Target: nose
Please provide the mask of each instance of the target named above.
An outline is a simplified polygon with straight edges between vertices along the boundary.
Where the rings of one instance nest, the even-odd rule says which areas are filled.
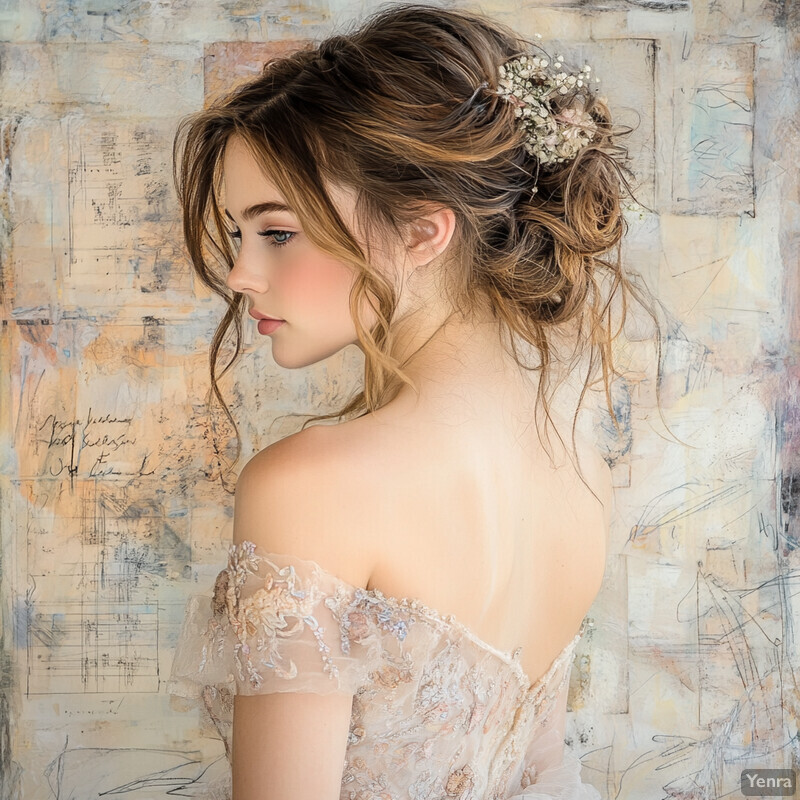
[[[248,257],[242,249],[235,258],[233,266],[226,279],[227,286],[232,290],[239,293],[249,292],[262,293],[268,290],[269,285],[262,265],[261,269],[253,258]]]

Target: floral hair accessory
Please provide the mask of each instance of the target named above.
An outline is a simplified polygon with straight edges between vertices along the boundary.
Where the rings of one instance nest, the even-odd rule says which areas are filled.
[[[499,67],[499,89],[494,92],[516,106],[515,114],[526,134],[525,148],[527,152],[536,157],[542,166],[549,166],[570,160],[591,141],[598,129],[591,116],[580,108],[570,107],[554,113],[550,98],[584,87],[589,90],[591,66],[585,65],[576,75],[557,70],[562,66],[562,56],[556,56],[552,71],[548,69],[549,61],[543,57],[523,55],[506,62]]]

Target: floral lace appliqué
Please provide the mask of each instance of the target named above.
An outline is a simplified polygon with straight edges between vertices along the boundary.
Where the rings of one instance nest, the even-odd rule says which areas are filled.
[[[269,563],[271,568],[263,578],[263,586],[243,599],[242,592],[248,576],[258,574],[260,562],[267,560],[254,552],[255,544],[246,541],[238,545],[230,545],[228,567],[219,574],[215,586],[212,606],[215,618],[210,621],[210,628],[220,625],[218,618],[226,614],[228,622],[238,641],[234,647],[233,658],[241,680],[247,679],[254,689],[258,689],[264,681],[258,667],[271,668],[280,678],[291,679],[297,676],[297,667],[290,657],[286,665],[281,662],[279,640],[300,634],[305,625],[309,627],[317,640],[323,663],[323,669],[333,678],[338,677],[338,670],[330,656],[330,649],[321,635],[325,632],[312,613],[320,598],[320,594],[312,584],[303,586],[292,565],[282,567]],[[259,655],[256,661],[253,647]]]
[[[510,654],[493,648],[450,615],[443,615],[415,599],[384,596],[379,590],[354,587],[309,560],[263,551],[250,541],[230,546],[228,566],[218,575],[211,598],[193,598],[176,658],[175,685],[198,699],[223,741],[231,761],[232,706],[235,693],[352,690],[353,699],[340,797],[344,800],[390,800],[401,796],[416,800],[519,800],[542,786],[564,786],[556,800],[601,800],[597,792],[580,782],[580,763],[568,760],[537,772],[541,753],[557,698],[563,697],[575,645],[585,626],[538,680],[531,682],[519,663],[520,648]]]
[[[366,590],[361,587],[356,587],[354,596],[349,599],[340,586],[335,595],[326,599],[324,603],[334,614],[340,625],[341,647],[343,653],[349,654],[351,642],[362,642],[375,631],[375,626],[390,633],[400,641],[404,641],[411,625],[415,622],[414,616],[385,597],[377,590]]]

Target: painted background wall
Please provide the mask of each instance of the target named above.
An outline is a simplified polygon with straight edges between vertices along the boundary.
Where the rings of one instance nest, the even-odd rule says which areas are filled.
[[[170,146],[175,123],[233,80],[253,74],[268,55],[320,36],[376,7],[370,3],[263,3],[250,0],[0,0],[0,109],[3,197],[0,213],[0,461],[0,574],[1,586],[0,799],[201,796],[203,781],[223,767],[221,741],[166,696],[164,686],[187,595],[208,588],[227,556],[232,504],[214,446],[231,438],[223,416],[207,411],[207,348],[222,306],[193,280],[183,253],[170,174]],[[527,34],[538,31],[577,63],[590,62],[620,120],[639,125],[630,142],[645,210],[630,210],[626,260],[645,275],[667,309],[668,338],[661,384],[664,421],[689,447],[670,438],[656,406],[652,343],[634,336],[626,351],[630,377],[614,385],[622,437],[598,410],[590,427],[614,468],[617,502],[606,580],[573,671],[567,744],[583,757],[584,775],[606,798],[735,798],[743,767],[800,767],[798,740],[798,476],[800,469],[798,398],[798,48],[800,5],[793,0],[619,0],[532,3],[492,0],[479,6]],[[357,383],[361,357],[349,351],[299,373],[280,369],[261,339],[222,382],[243,434],[243,459],[298,426],[280,413],[336,408]]]

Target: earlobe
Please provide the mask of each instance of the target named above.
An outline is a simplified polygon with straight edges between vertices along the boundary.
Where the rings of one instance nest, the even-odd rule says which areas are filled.
[[[448,246],[455,230],[455,214],[450,208],[442,207],[424,216],[417,218],[411,225],[411,236],[408,245],[409,254],[414,258],[417,266],[424,266],[442,253]]]

